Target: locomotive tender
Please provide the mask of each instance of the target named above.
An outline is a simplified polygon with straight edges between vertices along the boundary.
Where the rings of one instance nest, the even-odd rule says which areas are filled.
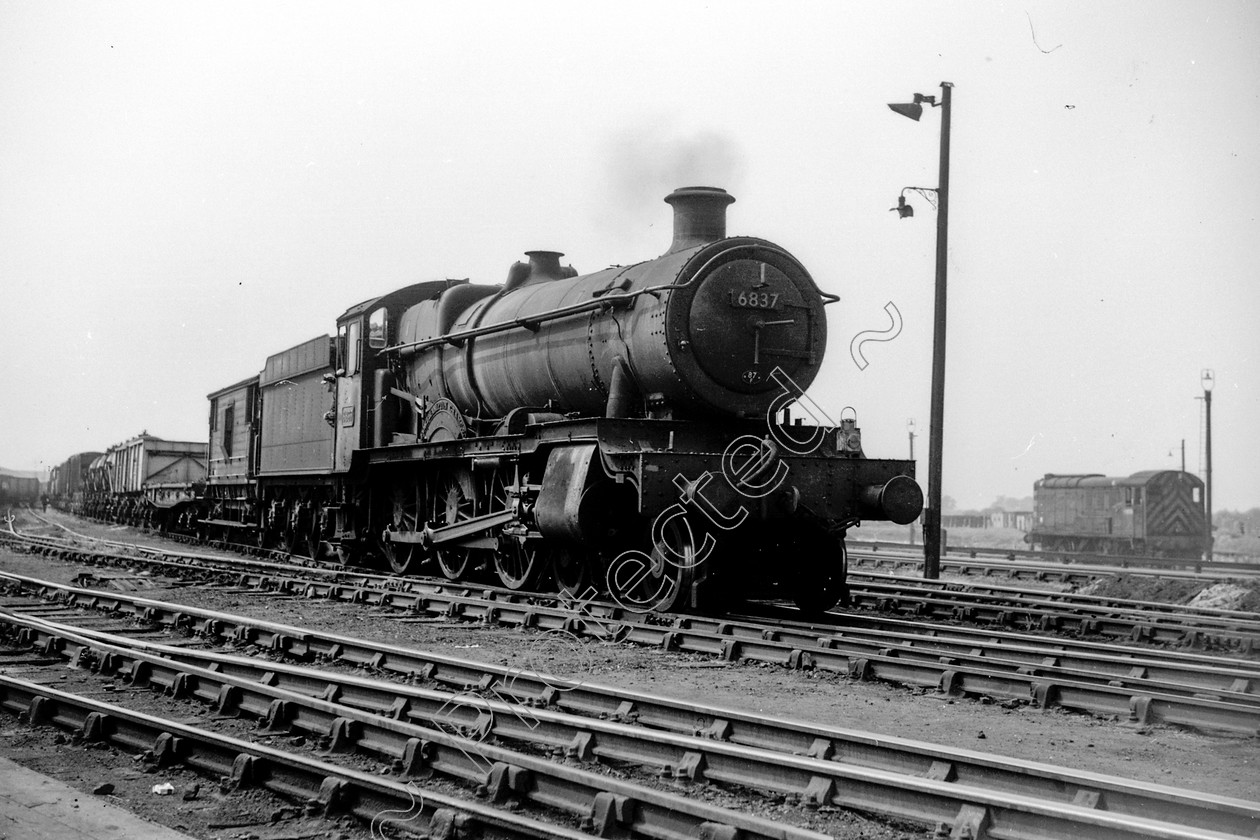
[[[1195,558],[1208,546],[1209,535],[1204,507],[1203,481],[1183,471],[1151,470],[1124,477],[1107,477],[1099,474],[1069,475],[1048,474],[1034,483],[1034,524],[1026,540],[1044,549],[1109,554]]]
[[[548,577],[562,591],[581,597],[592,587],[654,609],[696,608],[716,593],[782,591],[805,609],[826,609],[847,596],[844,532],[865,518],[911,522],[923,507],[912,461],[866,459],[854,417],[823,426],[803,394],[821,367],[826,341],[825,304],[839,300],[820,291],[800,261],[770,241],[725,235],[725,209],[734,199],[719,188],[678,189],[665,200],[674,208],[674,237],[668,252],[654,259],[580,276],[553,251],[533,251],[497,286],[450,280],[415,284],[353,306],[337,319],[335,335],[320,336],[269,357],[260,373],[211,393],[205,494],[196,526],[202,536],[342,558],[351,564],[378,557],[398,574],[431,568],[453,581],[491,573],[513,590],[532,587]],[[794,404],[816,422],[790,416]]]

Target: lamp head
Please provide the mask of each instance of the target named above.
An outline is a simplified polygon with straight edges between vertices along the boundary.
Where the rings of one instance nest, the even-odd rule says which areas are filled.
[[[916,93],[912,103],[907,103],[889,104],[888,107],[895,112],[911,119],[915,121],[919,121],[923,111],[922,103],[926,103],[934,107],[937,105],[936,96],[927,96]]]
[[[1214,371],[1210,369],[1203,369],[1201,373],[1201,378],[1203,390],[1206,392],[1211,392],[1214,386]]]
[[[922,104],[914,103],[888,104],[888,107],[895,112],[916,121],[920,120],[923,110]]]
[[[900,218],[913,217],[914,213],[913,207],[907,204],[904,194],[899,197],[897,206],[890,208],[890,212],[894,211],[898,212]]]

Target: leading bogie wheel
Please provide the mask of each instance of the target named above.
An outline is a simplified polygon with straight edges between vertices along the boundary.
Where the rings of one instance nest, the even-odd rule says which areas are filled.
[[[700,536],[685,519],[675,518],[665,523],[658,538],[650,543],[647,551],[626,551],[615,557],[609,564],[606,575],[606,585],[610,595],[621,607],[637,612],[675,612],[698,606],[691,603],[692,588],[698,568],[704,560]]]
[[[810,616],[818,616],[841,603],[848,606],[849,594],[846,580],[847,566],[847,553],[844,543],[823,532],[810,529],[789,544],[791,556],[784,560],[793,563],[787,573],[787,586],[789,595],[800,610]]]
[[[557,590],[562,594],[571,598],[580,599],[588,597],[595,592],[594,582],[595,576],[592,572],[593,558],[574,547],[559,545],[546,550],[548,565]]]

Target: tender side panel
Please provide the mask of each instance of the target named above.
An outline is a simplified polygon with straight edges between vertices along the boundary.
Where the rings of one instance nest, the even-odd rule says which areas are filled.
[[[325,473],[332,469],[333,429],[325,416],[334,408],[334,398],[323,375],[334,373],[331,366],[330,337],[322,336],[269,358],[259,382],[259,398],[261,402],[261,440],[258,471],[261,475]]]

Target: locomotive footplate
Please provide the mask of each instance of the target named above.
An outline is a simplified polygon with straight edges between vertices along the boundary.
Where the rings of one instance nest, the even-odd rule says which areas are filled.
[[[920,516],[923,495],[914,480],[912,461],[857,459],[820,455],[785,457],[762,449],[760,454],[751,451],[732,457],[729,453],[639,453],[633,473],[640,489],[641,512],[650,517],[676,503],[695,506],[726,523],[733,523],[735,518],[775,519],[792,517],[802,511],[827,522],[851,524],[861,520],[889,520],[903,525]]]

